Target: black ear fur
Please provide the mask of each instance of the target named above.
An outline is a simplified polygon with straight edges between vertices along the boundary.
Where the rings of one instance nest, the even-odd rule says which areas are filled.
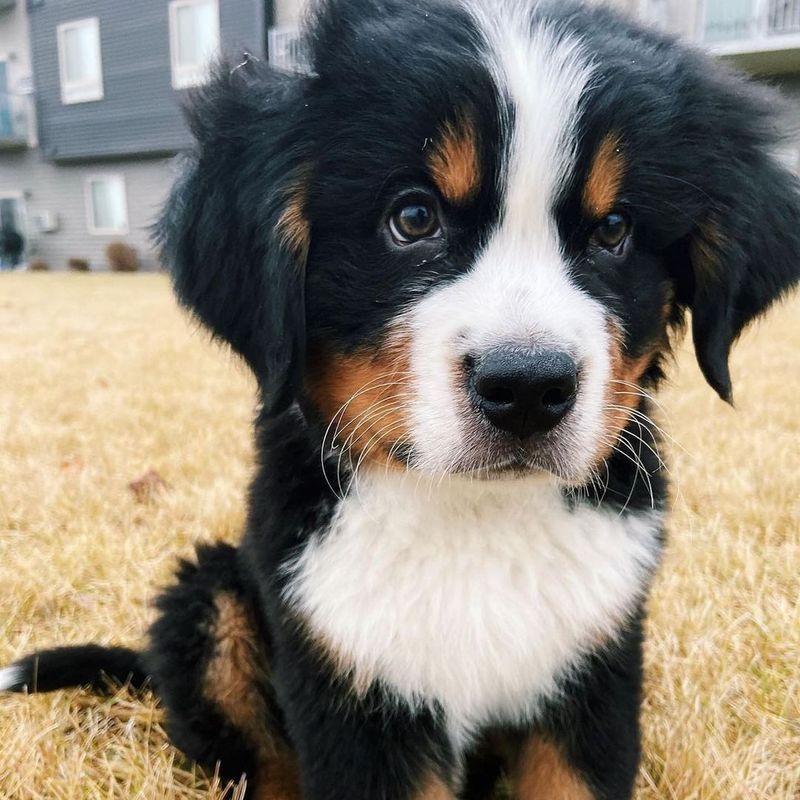
[[[704,116],[710,155],[704,175],[697,177],[707,202],[687,250],[692,271],[684,285],[685,304],[691,307],[693,338],[698,361],[706,380],[724,400],[732,403],[732,389],[728,361],[731,348],[745,326],[800,280],[800,182],[779,162],[775,154],[781,144],[780,97],[739,77],[712,70],[705,78],[706,97],[692,113]]]
[[[164,261],[171,269],[175,289],[181,303],[190,309],[216,336],[228,342],[247,362],[257,376],[266,412],[277,415],[292,402],[302,377],[305,351],[304,283],[307,243],[297,230],[303,226],[303,183],[308,171],[306,148],[298,121],[307,78],[285,75],[250,60],[237,69],[220,63],[211,82],[193,94],[186,114],[197,144],[194,154],[187,160],[156,227]],[[288,209],[293,209],[292,230],[286,227]]]

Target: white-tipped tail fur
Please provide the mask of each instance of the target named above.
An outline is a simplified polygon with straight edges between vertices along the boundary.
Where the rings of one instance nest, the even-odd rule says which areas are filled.
[[[13,665],[0,670],[0,691],[19,690],[24,685],[24,670],[18,666]]]

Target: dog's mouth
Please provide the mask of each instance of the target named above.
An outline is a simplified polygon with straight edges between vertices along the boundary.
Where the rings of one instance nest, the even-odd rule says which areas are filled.
[[[566,484],[580,484],[585,480],[587,468],[585,462],[584,449],[579,446],[579,438],[572,420],[568,417],[554,430],[530,436],[523,440],[492,428],[484,419],[472,413],[463,425],[461,443],[453,456],[434,461],[412,444],[400,442],[391,449],[397,465],[408,470],[436,475],[459,475],[481,480],[499,480],[541,474],[547,474]]]

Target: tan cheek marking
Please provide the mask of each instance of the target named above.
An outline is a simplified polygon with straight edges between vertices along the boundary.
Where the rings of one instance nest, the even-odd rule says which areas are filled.
[[[440,136],[428,158],[428,167],[439,191],[452,204],[461,204],[472,198],[479,191],[481,183],[480,162],[478,147],[478,137],[474,121],[465,115],[460,115],[455,122],[447,122],[441,130]]]
[[[516,775],[516,790],[514,797],[518,800],[593,800],[593,795],[582,778],[569,766],[555,745],[540,737],[532,737],[524,746],[521,753]]]
[[[596,153],[585,184],[583,194],[583,205],[587,215],[593,219],[600,219],[608,215],[614,208],[618,200],[621,186],[625,171],[625,160],[621,150],[619,134],[612,134],[607,135],[602,141]]]
[[[635,359],[627,357],[623,354],[622,342],[623,334],[615,322],[609,320],[608,327],[610,354],[610,377],[606,391],[606,410],[605,437],[598,460],[606,459],[612,452],[621,432],[628,424],[641,398],[635,388],[659,352],[659,348],[654,346]]]
[[[212,634],[215,644],[215,649],[206,671],[204,686],[204,695],[217,706],[225,718],[243,733],[252,744],[260,750],[271,749],[271,733],[267,729],[268,711],[259,687],[263,687],[267,680],[265,658],[259,644],[255,630],[255,624],[246,608],[230,593],[222,592],[215,599],[216,617]]]
[[[403,335],[393,335],[375,350],[364,350],[349,354],[327,354],[319,350],[311,354],[306,384],[309,396],[327,423],[333,421],[331,431],[337,431],[337,440],[351,452],[354,465],[363,454],[365,462],[372,461],[384,465],[392,463],[396,444],[409,441],[410,428],[407,409],[407,399],[411,391],[410,362],[410,337]]]

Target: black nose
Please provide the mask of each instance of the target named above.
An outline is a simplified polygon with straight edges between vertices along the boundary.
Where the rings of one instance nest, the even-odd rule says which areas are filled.
[[[471,387],[478,406],[486,418],[496,427],[522,438],[551,430],[560,422],[575,404],[577,389],[577,366],[571,357],[561,352],[520,350],[511,348],[497,348],[482,355],[475,363],[471,377]]]

